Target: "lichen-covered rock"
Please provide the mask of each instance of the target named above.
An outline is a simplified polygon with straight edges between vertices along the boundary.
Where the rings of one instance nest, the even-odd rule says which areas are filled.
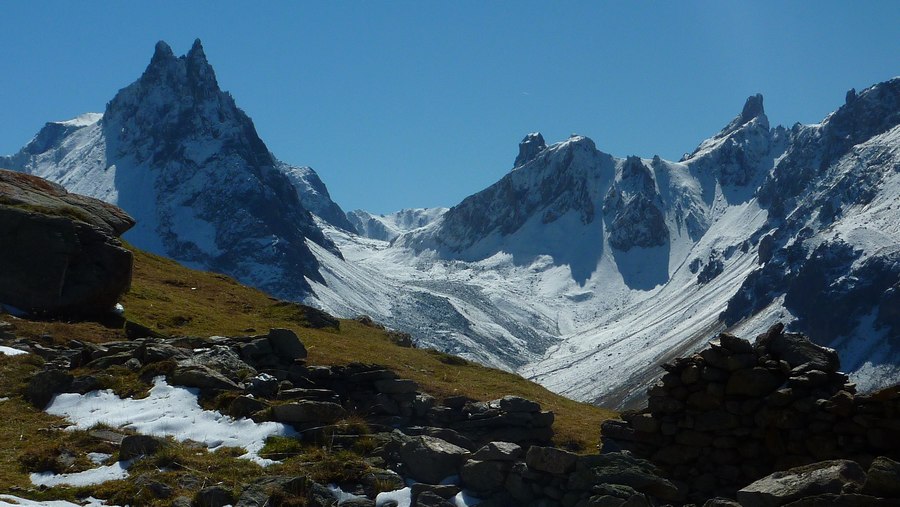
[[[529,468],[539,471],[554,474],[564,474],[573,470],[575,466],[578,456],[575,454],[564,450],[551,447],[531,446],[526,454],[526,463]]]
[[[169,382],[174,385],[179,385],[189,387],[196,387],[202,389],[229,390],[239,390],[241,387],[220,373],[208,367],[197,364],[193,365],[186,365],[177,367],[169,378]]]
[[[840,494],[848,484],[861,489],[866,479],[865,471],[856,463],[848,460],[834,460],[821,462],[774,473],[755,482],[737,492],[737,499],[743,507],[777,507],[805,497],[826,494]]]
[[[411,477],[424,483],[435,484],[452,475],[457,475],[460,467],[470,452],[465,449],[438,438],[426,436],[418,436],[407,442],[401,447],[400,454],[401,460],[406,466]]]
[[[900,463],[889,458],[883,456],[875,458],[872,463],[868,471],[866,480],[862,491],[867,494],[890,498],[900,498]]]
[[[273,417],[275,421],[288,423],[333,422],[346,415],[346,411],[341,405],[329,402],[309,401],[301,401],[299,402],[289,403],[273,407]]]

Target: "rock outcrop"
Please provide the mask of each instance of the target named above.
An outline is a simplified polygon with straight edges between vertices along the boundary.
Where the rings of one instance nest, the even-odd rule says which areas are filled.
[[[545,141],[541,133],[528,133],[519,144],[519,152],[514,162],[514,168],[519,167],[531,161],[542,151],[547,148]]]
[[[69,193],[61,186],[37,177],[0,169],[0,246],[0,270],[0,302],[33,314],[74,315],[97,314],[110,311],[130,286],[133,256],[117,238],[135,224],[134,220],[120,209],[95,199]]]

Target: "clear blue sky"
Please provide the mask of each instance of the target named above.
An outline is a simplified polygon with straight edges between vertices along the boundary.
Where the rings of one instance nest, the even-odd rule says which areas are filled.
[[[253,119],[263,140],[278,157],[293,164],[314,166],[342,208],[387,212],[406,207],[450,206],[497,180],[509,170],[524,133],[540,130],[550,144],[577,133],[593,138],[599,149],[620,157],[632,154],[676,159],[721,128],[739,112],[747,95],[762,92],[772,125],[817,122],[843,102],[845,92],[900,75],[900,1],[869,1],[539,2],[453,1],[281,2],[3,2],[0,36],[0,112],[0,154],[14,153],[47,121],[65,119],[86,111],[101,111],[118,90],[137,78],[149,62],[156,40],[166,40],[177,54],[185,54],[194,38],[200,37],[221,85]]]

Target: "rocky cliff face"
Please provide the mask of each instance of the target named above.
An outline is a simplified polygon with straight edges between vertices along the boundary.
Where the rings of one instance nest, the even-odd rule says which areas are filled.
[[[603,210],[608,220],[609,242],[611,246],[626,252],[633,247],[648,247],[661,246],[668,241],[669,235],[662,206],[662,201],[656,188],[652,173],[638,157],[629,157],[623,164],[616,180],[605,197]]]
[[[118,208],[98,200],[66,192],[64,188],[36,177],[0,169],[0,254],[0,302],[26,312],[41,315],[83,316],[109,312],[131,285],[132,255],[116,238],[134,225],[133,219]]]
[[[176,57],[164,42],[157,43],[154,55],[140,79],[120,91],[109,103],[104,114],[48,125],[20,153],[7,159],[14,168],[45,177],[76,191],[118,204],[136,218],[139,224],[127,238],[137,246],[194,265],[221,272],[284,297],[299,298],[309,293],[307,278],[321,281],[317,262],[306,244],[307,239],[340,256],[335,246],[322,234],[298,196],[311,195],[310,206],[338,220],[343,216],[335,207],[311,169],[300,178],[314,194],[305,194],[291,183],[292,169],[276,160],[257,134],[252,121],[220,87],[198,39],[186,56]]]

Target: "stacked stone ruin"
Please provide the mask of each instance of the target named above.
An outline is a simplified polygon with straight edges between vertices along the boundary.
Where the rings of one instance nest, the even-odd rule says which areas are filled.
[[[846,374],[839,372],[839,358],[833,350],[818,346],[802,335],[783,332],[783,325],[776,325],[757,338],[755,344],[729,334],[721,334],[699,353],[664,365],[666,372],[648,391],[647,409],[622,414],[622,420],[609,420],[602,425],[603,451],[625,448],[663,468],[666,476],[683,482],[696,498],[708,498],[715,494],[733,497],[736,490],[775,471],[820,461],[840,458],[851,459],[867,466],[877,456],[897,457],[900,452],[900,440],[896,437],[900,428],[900,388],[896,387],[872,394],[857,395]]]

